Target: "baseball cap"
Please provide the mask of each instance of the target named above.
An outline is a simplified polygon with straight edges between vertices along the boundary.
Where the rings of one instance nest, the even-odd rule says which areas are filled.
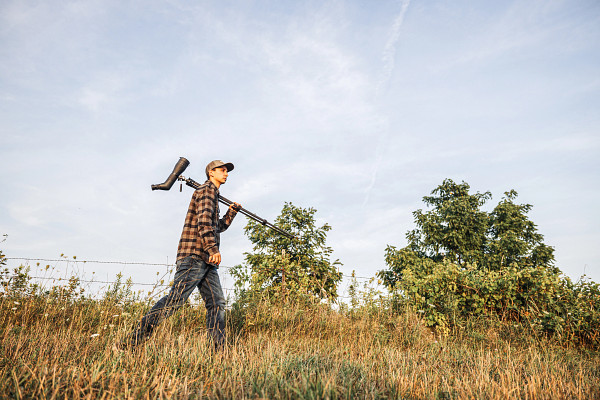
[[[210,169],[211,170],[220,167],[226,167],[228,172],[234,169],[234,165],[231,163],[226,163],[220,160],[212,160],[206,167],[205,172],[208,179]]]

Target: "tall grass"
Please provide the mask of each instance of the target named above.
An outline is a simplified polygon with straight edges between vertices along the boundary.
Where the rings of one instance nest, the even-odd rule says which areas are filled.
[[[216,353],[207,341],[203,305],[188,305],[161,325],[150,339],[137,349],[124,352],[114,350],[113,345],[126,334],[149,306],[142,302],[116,302],[112,299],[93,300],[79,296],[32,293],[16,295],[7,291],[0,298],[0,398],[286,398],[293,399],[316,398],[487,399],[583,399],[600,398],[600,357],[597,350],[577,348],[530,335],[500,321],[475,320],[448,336],[438,337],[425,327],[417,314],[410,311],[391,313],[383,307],[360,307],[338,310],[324,304],[301,304],[290,301],[260,302],[250,309],[228,313],[228,347]]]

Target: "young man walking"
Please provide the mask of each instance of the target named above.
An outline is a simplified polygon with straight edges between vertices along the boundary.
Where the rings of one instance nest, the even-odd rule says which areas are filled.
[[[194,289],[198,288],[205,303],[208,334],[216,348],[223,348],[225,341],[225,323],[224,319],[225,301],[217,270],[222,258],[219,250],[220,240],[220,233],[227,229],[241,207],[238,203],[231,204],[223,218],[219,219],[219,210],[218,199],[220,186],[227,181],[228,173],[235,168],[233,164],[215,160],[206,165],[207,181],[193,193],[186,217],[178,248],[174,282],[169,294],[159,300],[142,319],[135,329],[118,347],[122,349],[136,346],[149,336],[160,322],[171,315],[183,305]]]

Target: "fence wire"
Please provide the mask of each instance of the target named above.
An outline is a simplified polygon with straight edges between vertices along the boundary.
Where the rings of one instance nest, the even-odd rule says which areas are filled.
[[[10,260],[32,262],[42,262],[54,263],[65,262],[69,263],[98,264],[129,265],[154,266],[169,267],[173,268],[177,265],[173,263],[157,263],[130,261],[114,261],[86,260],[74,257],[71,259],[66,257],[58,259],[22,257],[5,257],[4,260]],[[367,281],[372,281],[376,278],[354,275],[342,274],[343,278],[351,279],[355,282],[348,283],[342,293],[347,293],[352,286],[355,290],[359,290],[358,281],[361,281],[363,288]],[[163,288],[158,294],[163,293],[171,284],[159,283],[134,282],[130,278],[120,282],[122,284],[129,284],[139,286],[147,286],[155,288]],[[108,280],[84,279],[77,277],[78,282],[93,284],[116,284],[116,280]],[[30,275],[30,277],[38,280],[51,281],[68,282],[71,278],[52,277],[46,276]],[[345,296],[338,294],[338,298],[350,300],[351,296]],[[222,287],[225,292],[233,292],[233,288]],[[219,269],[232,269],[228,266],[219,266]]]
[[[24,257],[6,257],[6,260],[38,261],[49,262],[76,262],[95,264],[105,264],[128,265],[162,266],[175,267],[176,264],[172,263],[157,263],[139,262],[117,261],[105,261],[89,260],[75,259],[77,258],[70,259],[66,258],[60,259],[30,258]],[[357,276],[345,274],[341,274],[345,277],[363,280],[369,280],[373,278],[371,277]],[[233,268],[228,266],[219,265],[219,268],[228,269]]]

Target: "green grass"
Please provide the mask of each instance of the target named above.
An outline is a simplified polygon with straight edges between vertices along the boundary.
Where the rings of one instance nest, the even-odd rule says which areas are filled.
[[[222,352],[212,352],[206,337],[203,306],[187,306],[162,324],[144,345],[131,352],[113,351],[113,344],[125,335],[147,309],[143,304],[121,306],[111,302],[85,299],[49,300],[42,296],[8,297],[5,293],[0,299],[0,398],[268,398],[311,399],[363,398],[436,399],[583,399],[600,398],[600,357],[597,350],[576,348],[569,344],[527,335],[507,323],[478,320],[446,337],[436,337],[422,323],[418,316],[408,311],[399,314],[367,312],[365,308],[338,312],[325,305],[260,304],[250,312],[228,314],[228,348]]]

